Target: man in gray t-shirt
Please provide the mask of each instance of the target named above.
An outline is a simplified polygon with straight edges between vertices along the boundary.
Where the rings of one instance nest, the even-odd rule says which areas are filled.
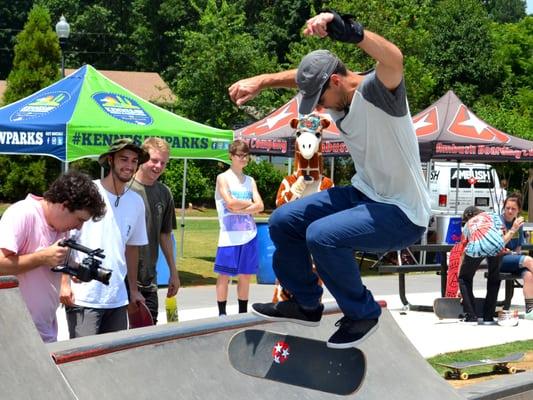
[[[256,96],[262,89],[278,87],[298,87],[300,94],[299,114],[309,114],[319,105],[331,114],[341,132],[357,171],[350,186],[333,188],[287,204],[275,210],[269,221],[271,238],[276,248],[273,257],[273,265],[277,278],[294,296],[289,301],[252,305],[253,312],[267,319],[291,321],[310,326],[318,325],[324,309],[320,301],[322,289],[311,267],[313,261],[321,278],[345,315],[338,322],[339,329],[328,340],[327,347],[344,348],[357,345],[377,328],[381,310],[370,292],[362,283],[358,266],[353,256],[355,250],[381,253],[404,248],[418,241],[426,229],[430,215],[429,198],[422,173],[417,140],[408,107],[403,77],[403,55],[396,46],[379,35],[364,29],[362,25],[350,17],[330,11],[320,13],[307,21],[303,34],[322,37],[355,44],[377,62],[374,71],[364,74],[348,70],[336,56],[327,50],[313,51],[303,58],[297,69],[247,78],[237,82],[229,88],[229,95],[238,106]]]
[[[157,321],[159,304],[157,293],[157,273],[156,268],[160,245],[169,269],[169,276],[167,297],[175,296],[180,286],[174,255],[174,246],[171,235],[172,231],[176,228],[176,220],[174,202],[169,188],[157,180],[165,169],[169,159],[169,145],[165,140],[158,138],[150,138],[145,140],[142,147],[150,156],[149,160],[141,166],[135,175],[132,189],[141,195],[145,204],[148,245],[141,247],[139,253],[139,260],[137,282],[138,289],[145,298],[155,325]]]

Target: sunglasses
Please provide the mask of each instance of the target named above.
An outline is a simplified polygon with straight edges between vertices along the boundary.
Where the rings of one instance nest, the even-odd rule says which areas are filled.
[[[249,155],[248,153],[236,153],[232,155],[242,160],[246,159],[250,156]]]

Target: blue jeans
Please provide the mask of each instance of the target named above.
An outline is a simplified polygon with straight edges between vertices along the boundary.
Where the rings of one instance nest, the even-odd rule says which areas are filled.
[[[376,253],[383,253],[404,248],[416,242],[425,231],[425,227],[415,226],[397,206],[373,201],[352,186],[333,188],[287,203],[274,211],[269,220],[270,235],[276,249],[273,255],[273,268],[281,284],[292,293],[299,304],[305,307],[313,307],[318,306],[323,290],[318,283],[318,278],[312,271],[312,258],[319,275],[345,315],[353,320],[378,318],[381,312],[380,307],[375,301],[371,293],[362,283],[359,267],[355,259],[354,250]]]

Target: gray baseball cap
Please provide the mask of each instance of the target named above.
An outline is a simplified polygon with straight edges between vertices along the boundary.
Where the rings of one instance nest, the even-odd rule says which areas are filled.
[[[324,85],[329,79],[339,64],[339,60],[334,54],[327,50],[316,50],[306,55],[301,61],[298,67],[296,78],[296,82],[302,97],[299,106],[299,114],[309,114],[314,110],[318,102]]]

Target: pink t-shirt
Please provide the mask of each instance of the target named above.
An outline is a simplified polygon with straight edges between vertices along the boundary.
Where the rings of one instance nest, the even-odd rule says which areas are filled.
[[[32,253],[47,247],[66,236],[66,234],[55,231],[45,220],[40,197],[29,194],[25,199],[10,206],[4,213],[0,221],[0,247],[20,255]],[[49,267],[42,266],[17,275],[20,290],[39,333],[45,342],[52,342],[57,340],[57,328],[56,311],[59,304],[59,293],[61,274],[51,271]]]

